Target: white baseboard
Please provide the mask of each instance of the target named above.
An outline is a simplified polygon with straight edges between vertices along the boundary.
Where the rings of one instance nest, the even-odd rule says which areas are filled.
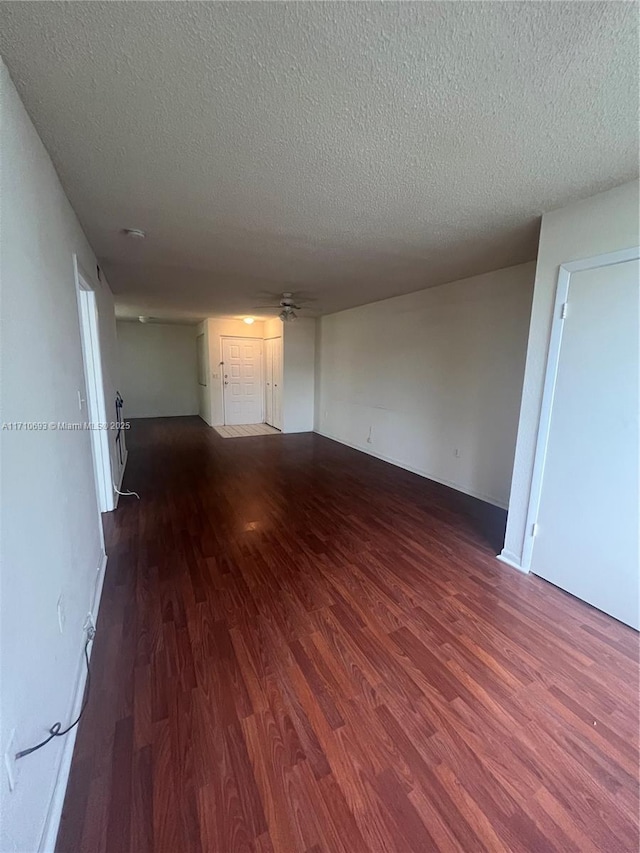
[[[40,842],[38,846],[38,853],[54,853],[69,776],[78,727],[76,725],[64,738],[63,749],[51,799]],[[80,668],[77,679],[72,710],[70,716],[70,720],[75,720],[80,713],[87,677],[87,672],[83,653],[81,657]],[[93,619],[97,621],[108,557],[103,553],[101,564],[97,572],[98,576],[92,611]],[[93,648],[92,643],[88,650],[90,659]]]
[[[97,572],[98,576],[96,582],[94,597],[91,611],[95,621],[97,619],[104,582],[108,557],[105,552],[102,556],[101,564]]]
[[[529,573],[529,569],[522,566],[519,557],[506,549],[503,549],[501,553],[497,555],[497,559],[510,567],[519,571],[522,573]]]
[[[397,459],[375,452],[373,449],[348,442],[329,433],[316,428],[314,432],[322,436],[381,460],[418,475],[478,499],[502,509],[508,509],[508,505],[504,502],[497,499],[492,496],[473,490],[454,482],[438,477],[427,471],[413,467]]]
[[[117,489],[121,491],[127,462],[128,458],[128,449],[125,448],[124,457],[119,479],[119,481],[117,485]],[[120,496],[119,492],[114,490],[114,509],[117,508]]]

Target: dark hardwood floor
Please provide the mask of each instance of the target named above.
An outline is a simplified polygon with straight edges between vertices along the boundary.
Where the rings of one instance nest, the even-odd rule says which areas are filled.
[[[196,853],[300,853],[385,851],[638,851],[638,637],[634,632],[539,579],[519,574],[495,561],[496,542],[505,515],[447,489],[312,434],[222,440],[195,417],[133,422],[125,486],[138,491],[142,499],[124,498],[107,520],[109,562],[92,661],[93,681],[89,706],[80,726],[57,848],[70,853]]]

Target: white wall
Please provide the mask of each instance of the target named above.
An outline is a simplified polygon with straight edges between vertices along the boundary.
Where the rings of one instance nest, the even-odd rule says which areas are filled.
[[[314,426],[316,320],[307,318],[298,318],[295,322],[282,323],[283,333],[283,432],[290,433],[312,431]]]
[[[502,556],[517,567],[528,569],[522,562],[526,520],[543,388],[547,353],[559,266],[564,263],[639,245],[639,182],[631,182],[558,210],[544,214],[542,221],[524,379],[505,544]]]
[[[528,263],[323,317],[320,322],[318,368],[317,429],[320,433],[505,508],[509,492],[526,347],[526,341],[535,265]]]
[[[200,414],[211,426],[224,425],[223,388],[222,370],[220,364],[222,357],[222,337],[250,337],[263,339],[264,333],[264,325],[263,321],[257,321],[250,325],[245,324],[242,320],[209,318],[205,321],[208,340],[209,364],[208,388],[206,395],[208,399],[208,406],[201,407]],[[203,415],[203,411],[209,414],[208,418]]]
[[[55,721],[71,721],[80,696],[77,688],[83,684],[83,623],[100,587],[103,552],[89,431],[5,431],[0,431],[1,487],[0,587],[2,607],[0,672],[1,685],[0,755],[4,756],[13,729],[17,735],[12,751],[38,743]],[[73,252],[96,290],[108,416],[115,420],[115,322],[112,297],[106,283],[96,281],[96,260],[58,180],[55,170],[21,103],[4,65],[0,64],[2,116],[0,144],[1,172],[0,280],[2,289],[1,316],[1,421],[82,422],[88,415],[78,407],[78,390],[86,398],[73,263]],[[1,782],[0,849],[4,851],[35,851],[55,837],[75,731],[16,763],[17,787],[9,794],[3,764]],[[112,433],[109,438],[114,480],[120,478]],[[62,595],[66,620],[62,634],[58,625],[57,602]]]
[[[283,322],[278,317],[273,319],[265,320],[263,326],[264,339],[282,337],[283,333]]]
[[[196,347],[196,325],[146,323],[117,321],[119,352],[120,388],[124,401],[124,418],[164,417],[199,414],[199,404]]]

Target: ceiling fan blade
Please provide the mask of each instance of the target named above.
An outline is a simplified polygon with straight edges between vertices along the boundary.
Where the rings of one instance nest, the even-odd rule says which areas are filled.
[[[312,302],[317,301],[317,298],[309,292],[303,290],[295,291],[272,292],[272,291],[261,290],[255,293],[255,297],[267,299],[279,302],[281,300],[289,300],[297,302]]]
[[[263,291],[265,290],[254,293],[256,298],[262,298],[271,300],[278,301],[283,298],[283,292]]]
[[[317,302],[317,297],[310,295],[304,291],[300,291],[293,293],[291,298],[295,299],[296,302]]]

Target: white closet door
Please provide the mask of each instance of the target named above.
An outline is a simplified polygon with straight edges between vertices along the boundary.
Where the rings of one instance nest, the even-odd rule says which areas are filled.
[[[634,260],[576,272],[571,275],[563,328],[531,568],[535,573],[636,629],[639,624],[639,395],[639,332],[640,262]]]
[[[282,359],[282,337],[272,339],[273,368],[273,411],[271,425],[282,431],[282,402],[283,382]]]
[[[270,338],[265,341],[265,422],[273,426],[273,342]]]

